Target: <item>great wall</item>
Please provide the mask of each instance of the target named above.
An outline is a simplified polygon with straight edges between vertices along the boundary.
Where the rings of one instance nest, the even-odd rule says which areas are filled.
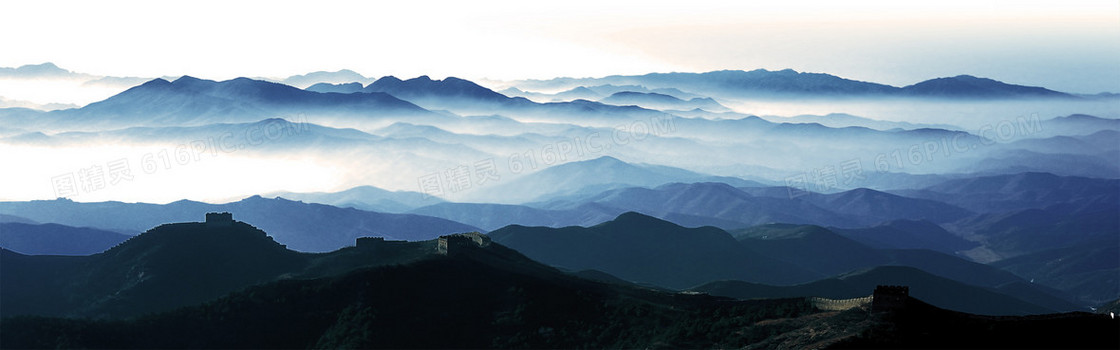
[[[818,309],[828,311],[841,311],[859,307],[868,306],[873,300],[873,295],[864,297],[845,299],[833,299],[818,297],[812,297],[808,298],[812,305]]]
[[[876,287],[873,294],[870,296],[845,299],[833,299],[818,297],[809,297],[808,299],[813,306],[821,310],[830,311],[840,311],[862,307],[870,307],[871,312],[883,312],[896,310],[904,308],[909,297],[909,287],[905,286],[899,286],[881,285]]]

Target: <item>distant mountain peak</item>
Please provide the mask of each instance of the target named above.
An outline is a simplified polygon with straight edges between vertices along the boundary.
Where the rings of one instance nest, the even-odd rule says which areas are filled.
[[[370,85],[372,86],[389,83],[397,83],[402,82],[402,80],[396,77],[391,75],[387,75],[380,78],[376,80],[372,83]]]
[[[132,238],[105,252],[105,254],[119,256],[123,254],[140,258],[154,250],[194,250],[198,252],[213,249],[252,251],[262,249],[273,249],[286,251],[285,247],[277,242],[263,231],[247,223],[234,221],[228,225],[213,225],[203,222],[176,223],[160,225]],[[175,244],[189,242],[190,244]]]
[[[179,89],[197,90],[206,89],[226,82],[220,82],[212,80],[198,78],[188,75],[184,75],[170,82],[170,86]],[[246,81],[237,81],[241,84],[245,84]]]
[[[249,82],[258,81],[253,79],[245,77],[239,77],[235,78],[228,81],[235,82]]]
[[[329,83],[316,83],[304,89],[304,90],[323,93],[350,93],[361,92],[364,87],[360,82],[350,82],[348,83],[339,83],[335,84]]]
[[[856,188],[848,191],[850,194],[855,195],[871,195],[886,194],[886,193],[867,188],[863,187],[859,187],[861,188]]]
[[[916,96],[941,97],[988,98],[1044,97],[1074,97],[1064,93],[1039,87],[1010,84],[997,80],[969,75],[959,75],[932,79],[901,88],[902,93]]]
[[[464,98],[493,101],[506,101],[511,98],[467,80],[451,77],[441,80],[434,80],[426,75],[402,81],[396,77],[388,76],[379,79],[364,88],[363,92],[384,92],[399,98],[435,101]]]
[[[61,68],[51,62],[46,62],[39,64],[34,64],[24,65],[17,68],[17,69],[29,71],[44,72],[57,71],[69,73],[70,71]]]
[[[189,83],[208,81],[203,79],[198,78],[188,75],[184,75],[171,82],[174,84]],[[163,79],[157,78],[157,80],[161,80]]]
[[[666,222],[666,221],[647,215],[638,212],[632,211],[628,211],[619,215],[612,221],[621,222]]]
[[[447,76],[449,77],[445,77],[444,82],[448,82],[467,83],[474,83],[474,82],[463,79],[460,78],[462,77],[452,76]]]
[[[1072,115],[1056,117],[1055,116],[1054,120],[1089,120],[1093,121],[1106,120],[1110,120],[1095,116],[1083,114],[1070,114]]]
[[[611,168],[613,169],[621,167],[633,167],[636,166],[612,156],[602,156],[597,158],[587,160],[575,161],[570,162],[557,165],[558,167],[578,169],[579,168]]]
[[[155,78],[144,83],[136,87],[146,87],[148,88],[162,86],[168,86],[174,83],[169,81],[162,78]]]
[[[40,64],[34,65],[25,65],[21,67],[34,67],[42,69],[60,69],[58,66],[51,62],[45,62]]]
[[[599,164],[597,163],[606,164],[619,164],[617,163],[625,164],[629,164],[621,160],[612,156],[603,156],[589,160],[577,162],[578,163]]]
[[[23,65],[16,68],[0,68],[0,74],[28,77],[59,76],[67,76],[76,74],[68,70],[63,69],[51,62],[43,62],[45,63]]]
[[[271,117],[273,118],[268,118],[255,122],[248,124],[254,126],[264,126],[277,124],[280,125],[289,125],[293,124],[292,122],[280,117]]]
[[[611,94],[611,96],[631,96],[652,95],[662,95],[664,94],[648,93],[644,92],[628,91],[621,91]]]
[[[364,76],[354,71],[347,69],[342,69],[335,71],[317,71],[308,73],[301,75],[294,75],[277,82],[291,86],[305,89],[313,85],[327,83],[325,84],[354,82],[359,82],[359,84],[365,84],[371,82],[371,79]]]
[[[634,211],[629,211],[618,215],[615,219],[597,225],[606,228],[614,228],[637,229],[649,231],[650,230],[657,230],[662,231],[669,230],[686,229],[678,224]]]

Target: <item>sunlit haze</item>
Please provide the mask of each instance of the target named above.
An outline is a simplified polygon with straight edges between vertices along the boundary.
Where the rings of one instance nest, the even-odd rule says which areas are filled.
[[[368,76],[388,75],[506,79],[601,76],[610,74],[767,68],[829,73],[843,77],[902,86],[936,77],[966,74],[1084,94],[1120,90],[1120,3],[1113,1],[933,1],[921,2],[869,1],[788,1],[773,3],[710,1],[675,3],[570,1],[530,5],[523,2],[332,2],[309,4],[294,2],[80,2],[6,2],[0,17],[0,31],[6,33],[0,65],[10,67],[50,61],[70,70],[101,75],[154,77],[185,74],[214,79],[253,76],[283,77],[318,70],[351,69]]]
[[[83,76],[41,80],[0,76],[0,106],[56,110],[83,107],[155,78],[174,80],[184,75],[220,81],[240,77],[277,81],[315,71],[353,70],[370,80],[389,75],[405,79],[426,75],[436,79],[452,76],[468,79],[498,91],[524,82],[533,93],[556,93],[576,85],[525,82],[532,79],[760,69],[823,73],[843,78],[902,87],[935,78],[968,75],[1076,94],[1120,92],[1120,7],[1116,1],[1004,2],[787,1],[771,3],[712,1],[676,3],[574,1],[533,5],[515,1],[461,2],[333,2],[318,3],[246,1],[156,2],[138,1],[84,2],[29,2],[6,3],[0,13],[0,32],[5,33],[0,68],[49,62]],[[103,124],[73,122],[100,119],[84,114],[54,123],[19,118],[25,125],[0,125],[0,135],[13,143],[0,154],[0,162],[13,169],[0,184],[0,201],[67,197],[82,201],[120,200],[164,203],[181,199],[225,201],[260,193],[334,191],[365,185],[391,190],[416,191],[421,177],[441,173],[457,163],[496,158],[504,168],[509,155],[536,150],[542,144],[560,144],[631,124],[597,116],[573,122],[566,114],[535,113],[420,100],[408,101],[432,111],[450,111],[459,116],[501,115],[494,125],[452,119],[372,118],[246,108],[234,121],[213,116],[241,106],[211,107],[195,100],[159,119],[143,113],[164,107],[165,99],[142,100],[155,104],[125,107],[143,112],[124,123],[109,106]],[[712,97],[729,115],[666,111],[685,117],[717,119],[756,115],[779,121],[806,114],[846,113],[891,127],[941,127],[975,133],[1014,118],[1050,118],[1077,113],[1120,119],[1116,99],[914,101],[871,99],[765,99],[697,87],[683,98]],[[766,148],[747,157],[718,137],[677,132],[635,145],[562,159],[566,162],[614,155],[629,162],[677,166],[714,175],[781,180],[786,176],[858,156],[872,160],[878,153],[867,148],[843,154],[808,151],[823,140],[752,140],[751,147]],[[124,127],[203,126],[214,123],[252,123],[267,118],[281,118],[362,133],[363,139],[341,141],[315,133],[294,136],[332,140],[288,145],[289,139],[233,152],[193,152],[188,161],[176,161],[176,151],[200,140],[222,135],[221,126],[189,131],[194,136],[136,136]],[[127,160],[137,180],[111,183],[94,191],[58,192],[58,181],[90,171],[107,170],[111,161]],[[904,170],[919,174],[971,171],[966,165],[945,162]],[[464,191],[439,195],[446,200],[500,200],[482,195],[492,188],[477,186]],[[175,124],[179,112],[201,118]],[[503,183],[525,174],[507,174]],[[975,152],[952,160],[981,156]],[[706,147],[727,147],[712,153]]]

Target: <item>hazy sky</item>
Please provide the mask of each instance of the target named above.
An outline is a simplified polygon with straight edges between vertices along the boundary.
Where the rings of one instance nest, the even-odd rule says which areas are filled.
[[[830,73],[853,79],[904,85],[935,77],[968,74],[1071,92],[1120,91],[1120,1],[993,1],[878,2],[784,1],[765,4],[731,2],[635,2],[565,1],[548,4],[513,2],[299,2],[69,2],[31,1],[0,4],[0,66],[10,67],[50,61],[73,71],[120,76],[157,76],[186,74],[215,79],[249,76],[280,77],[317,70],[353,69],[367,76],[389,75],[507,79],[729,69],[784,69]]]

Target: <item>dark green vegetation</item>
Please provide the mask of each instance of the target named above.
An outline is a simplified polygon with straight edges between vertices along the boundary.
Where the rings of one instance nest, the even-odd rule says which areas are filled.
[[[252,287],[191,307],[134,318],[93,320],[22,316],[5,318],[0,324],[0,343],[5,347],[181,348],[430,347],[476,348],[481,347],[722,347],[753,343],[787,330],[781,327],[751,326],[760,320],[800,316],[816,312],[802,299],[744,302],[706,296],[665,293],[641,288],[585,280],[539,264],[501,245],[452,242],[446,255],[437,254],[434,241],[413,243],[374,242],[328,254],[311,255],[289,252],[246,224],[236,223],[234,227],[214,228],[199,224],[173,224],[154,229],[99,256],[105,266],[122,260],[150,269],[151,279],[132,281],[139,287],[119,298],[155,300],[173,295],[194,295],[207,287],[213,292],[245,281],[274,279],[283,269],[301,271],[303,276],[330,275],[329,269],[391,261],[407,264],[358,269],[330,277],[306,279],[286,278]],[[27,259],[40,258],[6,254],[8,258]],[[178,259],[198,253],[190,262]],[[175,269],[178,274],[157,279]],[[128,306],[139,309],[144,306],[134,302]],[[210,253],[197,249],[209,245]]]
[[[969,285],[933,275],[914,268],[895,266],[885,266],[843,275],[837,277],[794,286],[778,286],[762,285],[739,281],[724,281],[711,283],[692,289],[700,292],[742,299],[776,298],[800,296],[816,296],[837,299],[844,299],[865,296],[879,284],[907,285],[911,287],[913,296],[944,308],[979,314],[994,315],[1023,315],[1048,313],[1052,310],[983,288]]]
[[[1111,318],[1106,315],[1097,315],[1082,312],[1014,317],[979,316],[939,309],[914,298],[909,298],[902,310],[871,316],[875,320],[857,336],[845,339],[833,344],[833,348],[892,348],[1003,348],[1014,349],[1037,348],[1063,349],[1080,348],[1120,348],[1120,320]]]
[[[874,346],[917,346],[928,340],[943,346],[1060,344],[1074,346],[1113,346],[1119,327],[1108,316],[1077,313],[1019,318],[992,318],[947,311],[923,304],[889,315],[871,314],[864,308],[823,313],[801,296],[816,295],[840,298],[865,296],[879,283],[913,285],[916,295],[955,309],[1004,314],[1046,312],[1043,308],[980,287],[970,286],[906,267],[883,267],[799,286],[778,287],[730,282],[710,284],[698,289],[741,298],[788,298],[761,300],[736,300],[702,294],[683,294],[636,286],[596,270],[569,274],[534,261],[483,236],[442,238],[436,241],[404,242],[364,239],[355,246],[328,253],[313,254],[290,251],[247,223],[219,221],[162,225],[102,253],[90,256],[30,256],[0,250],[0,311],[0,346],[7,348],[563,348],[587,347],[662,348]],[[550,245],[566,242],[628,247],[633,252],[669,254],[660,244],[682,255],[660,261],[727,263],[721,258],[758,258],[726,232],[713,228],[688,229],[640,214],[630,213],[596,227],[559,229]],[[806,237],[837,246],[846,240],[818,226],[765,226],[740,233],[740,237],[776,254]],[[679,277],[705,273],[702,263],[671,271]],[[867,251],[876,258],[899,259],[889,251]],[[971,336],[992,333],[989,343],[972,343]],[[1030,333],[1046,328],[1071,332],[1045,335]],[[745,260],[746,266],[760,266],[777,260]],[[638,254],[626,258],[654,263]],[[495,239],[519,239],[497,232]]]
[[[894,220],[870,227],[855,229],[832,229],[838,234],[873,248],[888,249],[927,249],[949,254],[979,246],[976,242],[968,241],[956,236],[934,223],[922,220]]]
[[[412,265],[359,271],[338,278],[304,281],[287,281],[254,288],[199,306],[130,321],[89,321],[31,318],[6,319],[3,326],[5,346],[54,347],[165,348],[188,347],[215,348],[287,348],[326,347],[507,348],[640,347],[660,345],[670,347],[709,347],[753,343],[783,329],[760,328],[744,334],[736,334],[758,320],[802,315],[814,312],[806,301],[797,299],[754,302],[734,302],[708,297],[645,293],[575,280],[548,280],[456,259],[445,258],[422,261]]]
[[[494,241],[515,249],[532,259],[551,265],[575,271],[590,269],[598,270],[628,281],[676,289],[701,286],[697,290],[738,298],[804,297],[813,296],[847,298],[865,295],[878,284],[911,284],[924,290],[923,298],[939,307],[981,314],[1019,315],[1081,310],[1086,309],[1066,300],[1061,292],[1031,284],[1007,271],[930,250],[900,249],[873,249],[819,226],[780,224],[762,225],[729,233],[713,227],[688,228],[637,213],[625,213],[614,220],[596,226],[559,228],[511,226],[491,232]],[[717,292],[714,286],[755,286],[766,292]]]
[[[1024,314],[1046,312],[1086,310],[1070,301],[1063,292],[1030,283],[1010,272],[991,266],[965,260],[955,256],[930,250],[916,249],[873,249],[841,236],[829,229],[810,225],[770,224],[734,231],[734,235],[747,249],[829,277],[845,278],[849,275],[859,275],[877,267],[910,267],[916,274],[900,273],[895,275],[887,274],[864,280],[864,284],[854,288],[860,292],[877,284],[898,284],[921,283],[898,279],[899,277],[916,278],[920,276],[938,277],[936,285],[926,285],[923,289],[934,297],[922,299],[940,307],[982,314]],[[993,304],[974,302],[969,298],[959,299],[937,297],[948,291],[968,287],[1005,295],[1004,300]],[[839,290],[815,291],[802,289],[802,296],[835,296]],[[1043,308],[1002,307],[997,305],[1023,305],[1020,300]]]
[[[1063,291],[1079,299],[1100,303],[1116,297],[1120,292],[1120,267],[1116,267],[1120,259],[1120,244],[1114,239],[1107,239],[1099,241],[1083,243],[1075,246],[1046,250],[999,261],[991,265],[1017,274],[1041,284],[1057,286]]]
[[[528,227],[513,225],[491,232],[490,236],[497,242],[515,249],[533,259],[550,265],[572,270],[596,269],[632,282],[653,284],[665,287],[681,289],[715,280],[732,279],[759,281],[770,283],[786,283],[810,279],[815,275],[806,271],[743,248],[726,232],[713,227],[689,228],[641,214],[630,212],[618,216],[615,220],[591,227],[569,227],[556,229],[544,227]]]
[[[586,280],[540,264],[498,244],[476,244],[468,240],[449,240],[447,254],[435,254],[436,242],[367,244],[330,254],[312,256],[289,253],[276,245],[242,261],[305,258],[305,271],[366,260],[360,250],[389,254],[405,264],[362,268],[327,277],[304,279],[283,279],[248,288],[193,306],[132,318],[100,320],[25,316],[0,319],[0,345],[6,348],[596,348],[665,348],[820,347],[829,345],[902,347],[995,345],[1013,347],[1062,344],[1066,347],[1114,347],[1120,333],[1117,321],[1104,316],[1079,313],[1046,316],[990,318],[945,311],[912,300],[907,307],[891,314],[872,314],[862,307],[840,312],[820,312],[803,298],[739,301],[704,295],[668,293],[626,285]],[[242,239],[257,240],[246,227],[212,230],[193,224],[176,224],[146,233],[147,241],[125,243],[119,254],[155,245],[182,243],[173,238],[212,234],[243,235]],[[975,343],[973,337],[984,333],[986,343]],[[1028,333],[1045,328],[1055,333]],[[151,255],[172,254],[167,249]]]
[[[736,187],[721,183],[669,183],[652,188],[626,187],[580,193],[530,205],[509,205],[470,203],[441,203],[412,210],[411,214],[388,214],[256,196],[222,205],[182,201],[161,205],[116,202],[80,203],[63,200],[0,203],[0,211],[21,216],[0,220],[54,222],[72,226],[87,226],[122,232],[137,232],[161,223],[194,219],[209,211],[231,211],[240,219],[256,223],[282,244],[301,251],[329,251],[352,244],[356,237],[377,235],[395,239],[426,240],[448,233],[478,230],[468,224],[487,229],[518,223],[495,232],[507,244],[539,261],[573,271],[596,269],[632,282],[680,289],[725,279],[774,284],[806,283],[857,270],[885,265],[909,266],[946,278],[994,290],[1057,311],[1083,310],[1120,296],[1120,237],[1116,231],[1120,226],[1120,181],[1037,173],[940,179],[926,189],[883,192],[862,189],[792,198],[785,187]],[[677,168],[628,164],[608,156],[593,160],[567,163],[537,173],[549,184],[583,174],[570,188],[584,188],[595,179],[612,183],[641,174],[656,175],[652,183],[700,176]],[[621,225],[606,231],[601,227],[544,229],[523,226],[593,226],[633,210],[684,226],[671,233]],[[730,238],[709,228],[693,230],[683,227],[715,226],[729,231],[748,249],[728,249]],[[51,253],[60,254],[75,241],[49,239]],[[352,193],[342,193],[339,201],[353,202]],[[0,241],[0,246],[19,252],[26,252]],[[659,256],[675,256],[680,262],[666,261]],[[1067,301],[1054,303],[1053,297]]]
[[[432,242],[401,243],[387,242],[399,246],[389,250],[346,248],[331,253],[315,254],[294,252],[275,242],[263,232],[245,223],[236,222],[228,226],[212,226],[202,223],[186,223],[162,225],[99,254],[88,256],[28,256],[0,249],[0,286],[0,315],[7,316],[23,314],[92,317],[122,317],[169,310],[176,307],[200,303],[249,286],[281,279],[316,277],[342,273],[358,267],[408,262],[428,254],[435,249]]]

